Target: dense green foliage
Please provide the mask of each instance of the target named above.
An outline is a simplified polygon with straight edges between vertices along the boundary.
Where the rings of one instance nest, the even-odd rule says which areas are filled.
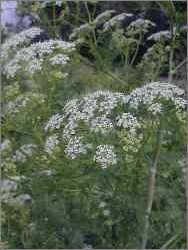
[[[183,56],[186,46],[185,11],[175,5],[158,5],[154,3],[137,5],[138,9],[161,8],[166,14],[168,29],[161,33],[157,28],[158,24],[139,16],[130,2],[129,13],[123,10],[118,13],[109,9],[101,10],[101,3],[46,1],[20,4],[19,9],[21,13],[30,11],[38,17],[40,28],[35,27],[5,38],[2,44],[2,136],[1,150],[2,160],[2,180],[1,184],[2,206],[2,241],[7,242],[10,248],[82,248],[86,247],[99,248],[141,248],[146,233],[147,248],[186,248],[185,237],[185,216],[186,212],[185,187],[186,104],[184,91],[175,85],[178,70],[186,62]],[[155,181],[154,198],[150,193],[153,187],[152,176]],[[147,216],[149,216],[149,231],[146,230]],[[152,210],[147,212],[149,202],[152,202]],[[165,77],[165,81],[160,82],[160,77]],[[43,39],[47,32],[49,39]]]

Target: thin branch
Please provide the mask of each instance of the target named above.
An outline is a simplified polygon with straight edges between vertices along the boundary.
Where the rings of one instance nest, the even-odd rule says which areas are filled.
[[[187,64],[187,58],[185,59],[180,63],[178,64],[174,70],[174,72],[177,72],[178,69],[182,67],[186,62]]]
[[[134,65],[132,64],[134,63],[136,58],[138,54],[142,39],[142,33],[139,33],[139,38],[136,48],[135,52],[131,61],[130,65]]]

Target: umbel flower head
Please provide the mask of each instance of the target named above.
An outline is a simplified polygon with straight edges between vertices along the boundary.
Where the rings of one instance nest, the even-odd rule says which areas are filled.
[[[131,13],[123,13],[116,15],[106,22],[104,23],[103,28],[104,31],[108,31],[109,29],[114,27],[118,25],[126,19],[131,17],[134,15]]]
[[[12,78],[16,76],[16,75],[19,71],[23,71],[23,64],[24,66],[24,71],[29,74],[33,74],[38,71],[42,70],[43,63],[47,63],[47,58],[49,58],[49,63],[52,65],[59,65],[63,66],[67,64],[70,58],[67,54],[75,50],[75,44],[73,43],[67,42],[60,40],[52,40],[52,39],[47,41],[34,43],[28,47],[25,47],[17,51],[17,52],[13,58],[4,66],[3,74],[8,78]],[[53,54],[56,52],[56,55]]]
[[[37,27],[33,27],[28,29],[27,29],[17,34],[13,35],[6,40],[5,41],[1,46],[1,58],[3,61],[7,59],[11,54],[11,53],[17,51],[15,50],[19,49],[24,46],[25,47],[29,45],[33,38],[34,38],[39,35],[43,32],[44,32],[43,30]]]
[[[126,138],[124,148],[126,154],[138,152],[137,151],[143,138],[142,134],[142,130],[147,122],[144,121],[146,114],[150,114],[150,120],[152,115],[153,119],[159,119],[158,115],[163,113],[166,107],[171,106],[179,111],[185,109],[186,102],[183,98],[184,91],[172,84],[156,82],[152,82],[134,90],[129,94],[119,93],[121,92],[99,91],[93,92],[67,102],[64,107],[61,114],[56,114],[51,117],[45,126],[46,133],[50,132],[51,137],[49,138],[53,139],[52,133],[54,133],[54,142],[51,142],[50,145],[56,145],[58,141],[63,141],[65,145],[63,151],[69,159],[74,159],[80,156],[86,157],[89,154],[92,160],[104,168],[108,166],[116,164],[118,161],[118,156],[115,152],[116,150],[115,146],[116,140],[110,139],[113,133],[116,137],[118,131],[125,131]],[[53,147],[50,147],[49,154],[53,154]],[[109,143],[104,144],[105,139]],[[48,144],[48,138],[45,144]],[[126,158],[130,160],[131,156]]]

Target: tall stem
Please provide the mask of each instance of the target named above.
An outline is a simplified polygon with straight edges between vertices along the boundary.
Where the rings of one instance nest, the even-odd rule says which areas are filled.
[[[169,83],[172,83],[173,77],[175,71],[174,70],[174,65],[173,61],[174,57],[174,47],[176,36],[176,30],[174,34],[173,25],[173,21],[171,24],[171,44],[170,48],[169,63],[169,72],[168,79]]]
[[[170,51],[169,62],[169,74],[168,79],[169,83],[172,83],[173,77],[173,63],[174,51],[172,47],[171,47]]]
[[[153,163],[150,169],[149,185],[148,196],[147,205],[145,215],[144,227],[142,241],[142,249],[146,249],[148,238],[149,226],[149,222],[151,214],[154,197],[155,188],[156,176],[157,168],[159,160],[161,147],[162,137],[161,132],[162,134],[162,130],[160,127],[157,133],[156,148],[156,152]]]
[[[85,7],[88,17],[89,24],[92,26],[92,19],[91,14],[89,10],[87,2],[84,2]],[[92,29],[92,33],[95,46],[96,48],[97,46],[97,40],[95,32],[95,28],[93,26]]]
[[[88,6],[87,2],[88,1],[84,2],[85,8],[88,16],[88,20],[91,25],[91,23],[92,21],[90,12]]]
[[[139,39],[137,44],[136,49],[130,64],[132,66],[135,61],[136,58],[138,54],[140,45],[141,45],[142,38],[142,34],[140,31],[139,35]]]

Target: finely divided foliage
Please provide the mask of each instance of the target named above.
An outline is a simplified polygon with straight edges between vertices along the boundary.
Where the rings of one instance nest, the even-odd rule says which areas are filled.
[[[171,246],[181,247],[183,235],[182,228],[184,201],[185,158],[184,154],[185,140],[186,108],[185,91],[177,86],[172,75],[169,80],[159,81],[161,75],[176,71],[182,64],[175,67],[174,59],[181,42],[176,43],[176,34],[180,40],[179,26],[174,24],[168,29],[159,31],[157,24],[139,14],[133,14],[134,10],[119,12],[111,9],[100,12],[97,3],[77,3],[73,6],[61,1],[46,1],[42,3],[32,3],[32,11],[42,18],[46,11],[53,15],[53,20],[44,19],[41,25],[46,23],[45,28],[33,27],[5,39],[1,47],[2,75],[3,80],[2,131],[2,141],[0,148],[2,159],[1,165],[3,178],[0,184],[0,191],[2,206],[3,235],[13,248],[88,248],[134,248],[141,245],[140,239],[150,247],[160,248],[164,241],[176,237]],[[69,25],[71,20],[70,31],[66,31],[67,42],[61,39],[64,26]],[[44,40],[47,32],[50,39]],[[172,217],[168,212],[172,208]],[[149,225],[149,220],[151,231],[147,232]]]

